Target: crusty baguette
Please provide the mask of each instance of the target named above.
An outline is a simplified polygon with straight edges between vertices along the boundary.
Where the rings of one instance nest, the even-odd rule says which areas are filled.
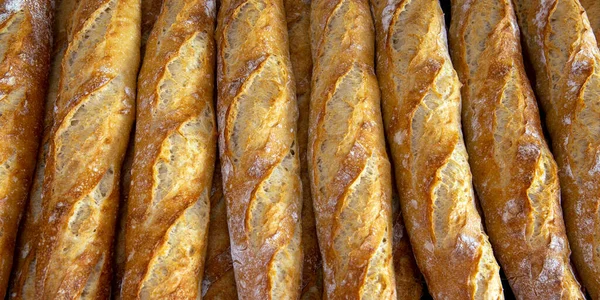
[[[42,122],[44,103],[50,59],[51,32],[51,0],[0,0],[0,142],[0,213],[0,298],[4,297],[6,292],[13,259],[13,254],[19,224],[27,199],[32,175],[34,171],[39,139],[42,129]]]
[[[312,69],[312,62],[310,42],[310,10],[311,2],[303,0],[284,0],[287,22],[290,55],[296,86],[296,96],[299,113],[297,134],[299,154],[301,165],[301,176],[303,189],[302,220],[302,244],[304,256],[302,272],[302,282],[301,299],[321,299],[323,292],[323,281],[322,262],[318,244],[313,206],[310,189],[307,154],[311,77]]]
[[[77,3],[73,11],[68,28],[68,45],[62,61],[60,80],[55,107],[55,117],[50,136],[42,192],[42,219],[39,225],[41,232],[37,249],[37,257],[35,290],[36,298],[46,299],[65,298],[105,298],[109,297],[112,244],[119,197],[120,170],[133,118],[136,74],[139,61],[140,33],[140,10],[138,0],[84,0]]]
[[[578,0],[514,0],[517,16],[531,62],[535,71],[536,89],[542,108],[546,114],[546,123],[552,142],[552,148],[558,165],[565,223],[572,252],[572,259],[584,285],[594,299],[600,298],[600,173],[600,97],[600,53],[588,20]]]
[[[580,0],[581,3],[585,10],[592,28],[595,34],[596,42],[600,41],[600,1],[596,0]]]
[[[202,298],[206,300],[233,300],[238,299],[237,294],[236,285],[230,248],[230,237],[228,229],[227,220],[226,205],[223,193],[221,172],[219,167],[215,167],[212,189],[210,199],[210,215],[208,239],[208,243],[202,288]]]
[[[308,152],[311,176],[311,184],[320,250],[323,258],[325,299],[396,299],[396,292],[392,254],[393,231],[392,218],[391,167],[386,153],[383,123],[381,116],[379,88],[374,70],[375,35],[368,0],[314,0],[311,9],[311,33],[313,69]]]
[[[19,233],[16,249],[15,263],[12,271],[10,289],[8,293],[10,299],[35,299],[35,278],[37,259],[36,253],[38,237],[42,230],[40,226],[42,218],[42,188],[50,138],[51,128],[54,121],[54,107],[58,93],[58,88],[60,79],[61,63],[67,44],[67,34],[70,16],[77,1],[71,0],[58,0],[54,14],[52,63],[50,68],[49,83],[45,106],[43,130],[43,135],[37,159],[37,164],[33,179],[33,183],[29,195],[29,200]]]
[[[212,179],[216,153],[216,125],[213,107],[214,69],[214,32],[216,13],[214,0],[168,0],[163,7],[148,41],[143,65],[139,77],[135,142],[131,189],[128,201],[126,240],[126,264],[121,291],[123,299],[194,299],[199,298],[206,251]]]
[[[295,299],[299,297],[302,265],[301,230],[302,191],[296,134],[297,110],[294,84],[288,46],[286,21],[283,0],[222,0],[219,11],[217,37],[218,51],[218,103],[219,147],[224,190],[226,200],[233,262],[239,298],[245,299]]]
[[[131,175],[134,156],[135,132],[135,122],[134,122],[123,163],[122,167],[121,190],[121,199],[119,207],[119,211],[116,236],[115,241],[114,266],[113,287],[111,291],[115,299],[120,299],[120,293],[125,265],[125,237],[127,213],[127,206],[129,195],[131,180]],[[144,52],[147,41],[151,31],[159,15],[163,0],[141,0],[142,19],[141,24],[141,45],[140,49],[141,57],[144,57]]]
[[[462,82],[463,118],[466,144],[472,169],[474,184],[485,216],[486,228],[498,259],[501,264],[515,295],[518,299],[583,299],[583,295],[570,265],[570,251],[565,229],[560,201],[560,190],[556,163],[544,139],[535,98],[522,61],[519,31],[511,0],[452,0],[452,21],[450,29],[450,46],[454,65]]]
[[[498,265],[493,255],[491,246],[485,233],[476,207],[470,172],[460,124],[460,83],[449,58],[443,14],[438,0],[372,0],[376,22],[378,46],[378,74],[383,97],[383,109],[387,135],[394,163],[403,216],[418,265],[426,280],[431,295],[436,299],[503,299],[503,294]]]

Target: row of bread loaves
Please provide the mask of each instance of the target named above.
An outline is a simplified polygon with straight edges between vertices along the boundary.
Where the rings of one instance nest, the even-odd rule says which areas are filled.
[[[600,53],[592,28],[600,30],[600,4],[593,0],[451,0],[451,23],[447,32],[439,0],[0,0],[0,179],[0,296],[17,299],[420,299],[424,293],[421,275],[433,299],[504,299],[500,266],[517,299],[584,299],[584,291],[594,299],[600,297],[600,133]],[[531,83],[525,71],[523,56],[532,62]],[[545,140],[542,124],[549,130],[549,144]]]

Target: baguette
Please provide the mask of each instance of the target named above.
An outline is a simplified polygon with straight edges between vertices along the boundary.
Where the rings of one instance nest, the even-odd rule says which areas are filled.
[[[596,0],[580,0],[581,4],[585,9],[587,15],[592,28],[595,34],[596,42],[600,41],[600,1]]]
[[[556,164],[544,139],[534,94],[527,78],[522,60],[519,31],[511,0],[453,0],[450,33],[450,46],[454,65],[462,82],[463,120],[466,144],[472,169],[474,184],[485,216],[486,228],[498,259],[501,264],[515,295],[519,299],[584,299],[579,285],[570,266],[570,252],[560,204],[560,190]]]
[[[49,55],[52,36],[51,31],[51,1],[47,0],[0,0],[0,141],[0,206],[0,299],[6,294],[12,263],[19,222],[23,213],[34,169],[39,139],[41,133],[44,102],[50,60]]]
[[[383,109],[385,126],[395,168],[403,216],[418,265],[425,278],[431,295],[436,299],[504,299],[498,265],[493,255],[491,246],[485,233],[476,206],[470,171],[460,126],[460,83],[454,70],[448,52],[443,14],[438,0],[390,1],[372,0],[376,22],[378,46],[378,74],[383,97]]]
[[[302,263],[301,228],[302,191],[296,134],[296,122],[298,115],[288,44],[283,0],[222,0],[219,13],[217,35],[218,53],[218,104],[219,144],[224,191],[227,206],[228,224],[231,236],[231,249],[238,294],[241,299],[295,299],[299,298]]]
[[[297,134],[299,154],[301,164],[302,194],[303,201],[302,208],[302,242],[304,257],[302,272],[302,282],[301,299],[321,299],[323,292],[323,280],[322,263],[317,238],[313,205],[310,190],[310,185],[307,154],[310,96],[310,90],[312,63],[310,40],[310,1],[300,0],[285,0],[284,4],[286,11],[287,25],[289,37],[289,48],[296,86],[296,96],[299,113]]]
[[[123,299],[159,299],[163,298],[192,299],[199,298],[206,250],[210,203],[210,195],[216,151],[216,127],[213,106],[214,72],[214,44],[213,37],[216,14],[214,0],[170,0],[165,3],[147,43],[144,62],[139,77],[137,122],[131,190],[128,203],[126,238],[126,266],[121,290]]]
[[[375,38],[368,0],[344,0],[338,1],[314,0],[311,9],[311,26],[313,69],[308,152],[312,191],[319,243],[324,266],[324,298],[329,299],[395,299],[396,292],[392,253],[392,218],[391,167],[387,157],[380,108],[380,94],[374,70],[374,44]]]
[[[84,0],[78,2],[71,15],[67,39],[68,43],[62,62],[59,88],[55,106],[55,118],[50,135],[42,191],[42,219],[39,225],[41,232],[37,249],[37,257],[35,290],[36,298],[46,299],[65,298],[108,298],[110,288],[110,274],[112,246],[119,196],[120,169],[132,122],[136,75],[139,61],[140,33],[140,10],[138,0]]]
[[[238,299],[230,248],[230,237],[227,222],[226,205],[223,195],[222,180],[220,168],[216,167],[214,172],[213,183],[210,199],[210,215],[208,239],[208,243],[202,288],[202,298],[206,300],[233,300]]]
[[[51,128],[54,121],[54,107],[58,93],[58,89],[60,78],[61,64],[67,45],[67,34],[70,16],[76,2],[72,0],[58,0],[54,14],[52,60],[49,77],[48,91],[46,97],[43,127],[43,135],[37,159],[37,163],[29,196],[29,200],[19,232],[15,252],[15,257],[8,294],[10,299],[35,299],[35,277],[37,261],[37,244],[39,233],[43,230],[40,226],[42,219],[42,189],[47,156],[49,147]]]
[[[537,94],[546,116],[546,123],[552,142],[552,148],[558,165],[565,223],[572,252],[572,259],[584,285],[594,300],[600,298],[600,216],[598,212],[600,204],[600,139],[600,97],[600,53],[588,20],[578,0],[515,0],[516,10],[519,23],[535,73]]]
[[[127,214],[127,206],[131,181],[131,174],[134,155],[135,134],[135,122],[134,122],[123,163],[122,168],[121,191],[121,198],[119,210],[117,230],[115,242],[114,265],[115,266],[112,292],[115,299],[120,299],[120,293],[125,265],[125,237]],[[160,12],[162,4],[162,0],[141,0],[142,17],[141,26],[141,45],[140,49],[141,57],[144,57],[144,52],[149,35]]]

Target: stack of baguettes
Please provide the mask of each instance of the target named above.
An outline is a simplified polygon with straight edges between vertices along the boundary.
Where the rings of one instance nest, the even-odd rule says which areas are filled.
[[[585,291],[594,299],[600,298],[600,52],[593,30],[600,36],[600,3],[595,0],[448,0],[452,13],[448,39],[440,0],[0,0],[0,195],[0,295],[12,299],[420,299],[423,295],[422,275],[434,299],[504,299],[500,266],[517,299],[585,299]],[[138,89],[135,139],[129,139]],[[531,83],[526,74],[523,56],[531,62]],[[543,123],[548,130],[551,148],[544,138]],[[140,50],[145,56],[138,75]]]

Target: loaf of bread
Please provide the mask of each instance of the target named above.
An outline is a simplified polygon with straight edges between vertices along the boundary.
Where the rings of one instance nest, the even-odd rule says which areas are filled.
[[[392,216],[391,167],[386,153],[383,123],[381,116],[379,88],[374,70],[374,44],[375,38],[368,0],[346,0],[340,1],[314,0],[311,9],[311,36],[313,67],[308,153],[311,176],[311,182],[318,236],[324,271],[324,298],[329,299],[393,299],[397,297],[392,256],[393,231]]]
[[[297,134],[299,154],[301,163],[302,195],[303,202],[302,207],[302,245],[304,256],[302,272],[302,287],[300,299],[321,299],[323,292],[323,281],[322,262],[318,244],[312,198],[311,197],[307,155],[310,97],[310,89],[312,69],[312,62],[310,42],[310,10],[311,2],[303,0],[285,0],[284,4],[286,12],[290,55],[296,86],[296,96],[299,113]]]
[[[121,188],[121,199],[119,207],[119,211],[115,243],[113,284],[111,292],[114,299],[121,299],[120,293],[123,275],[125,267],[125,232],[127,216],[127,206],[131,182],[131,174],[134,155],[135,133],[135,122],[134,122],[123,163],[122,167]],[[140,53],[143,58],[144,52],[147,41],[161,8],[162,0],[141,0],[142,19],[141,23],[142,28]]]
[[[7,289],[13,258],[18,227],[27,199],[35,164],[39,140],[41,134],[44,103],[50,59],[52,11],[50,0],[0,0],[0,141],[0,222],[0,298],[4,297]]]
[[[460,109],[461,105],[460,84],[449,57],[443,15],[438,0],[400,1],[372,0],[375,18],[378,48],[377,59],[379,81],[381,85],[383,110],[387,136],[394,162],[403,216],[418,265],[425,278],[431,295],[436,299],[504,299],[498,265],[493,255],[491,246],[485,233],[476,206],[469,165],[461,131]]]
[[[233,300],[238,299],[231,255],[229,232],[227,222],[226,205],[223,193],[221,172],[217,161],[213,178],[213,184],[210,199],[210,218],[209,225],[208,242],[203,280],[202,285],[202,298],[206,300]]]
[[[485,216],[486,228],[497,257],[517,299],[583,299],[583,295],[570,265],[570,251],[565,229],[560,201],[560,190],[556,164],[544,139],[535,98],[522,61],[519,31],[511,0],[452,0],[452,20],[450,30],[450,47],[454,65],[462,82],[463,120],[465,139],[473,174],[473,181]]]
[[[600,1],[596,0],[580,0],[581,3],[585,10],[592,28],[595,34],[596,42],[600,41]]]
[[[12,270],[11,281],[8,293],[9,299],[35,299],[35,279],[37,260],[36,254],[38,237],[42,230],[40,226],[42,219],[42,188],[52,125],[54,121],[54,107],[58,93],[62,59],[67,46],[67,34],[71,12],[76,4],[75,0],[58,0],[55,4],[53,32],[53,42],[52,59],[49,77],[48,91],[46,97],[43,127],[43,136],[40,146],[32,186],[29,192],[29,200],[20,228],[16,246],[14,264]]]
[[[299,298],[302,266],[301,229],[302,192],[296,125],[298,114],[292,70],[289,54],[285,14],[283,0],[222,0],[219,11],[217,32],[219,149],[231,242],[231,249],[238,293],[240,299],[295,299]]]
[[[200,297],[200,285],[204,268],[204,257],[206,253],[212,179],[216,153],[216,124],[213,106],[215,59],[214,33],[216,13],[214,0],[176,0],[165,2],[146,46],[144,61],[139,76],[135,148],[131,187],[128,203],[126,239],[126,261],[121,293],[123,299],[159,299],[163,298],[196,299]]]
[[[537,96],[546,115],[546,123],[552,142],[552,148],[558,165],[565,223],[572,252],[572,259],[579,274],[581,281],[594,300],[600,298],[600,219],[599,215],[600,197],[600,97],[600,52],[583,8],[577,0],[514,0],[519,23],[535,74]]]
[[[140,9],[138,1],[130,0],[86,0],[77,2],[69,21],[66,50],[62,61],[59,87],[55,107],[55,118],[48,141],[48,153],[46,158],[42,194],[42,218],[38,226],[41,231],[36,252],[35,298],[45,299],[66,298],[104,298],[109,297],[112,256],[112,246],[119,195],[120,170],[133,118],[136,76],[139,60],[140,34]]]

